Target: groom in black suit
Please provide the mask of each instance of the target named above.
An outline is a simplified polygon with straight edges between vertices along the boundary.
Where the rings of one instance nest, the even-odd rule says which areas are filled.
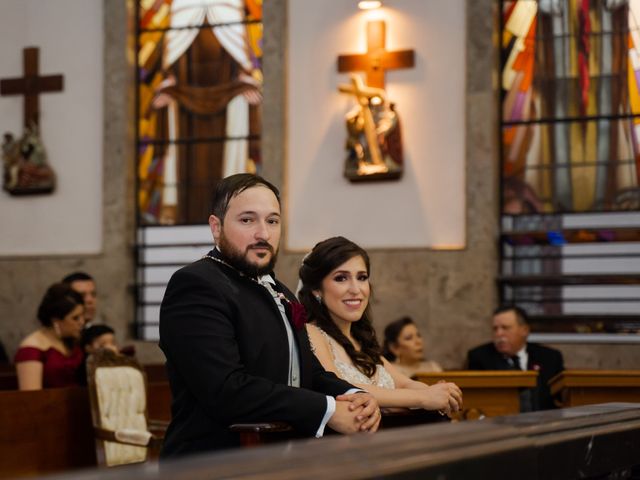
[[[305,328],[303,310],[291,292],[275,278],[273,273],[281,232],[279,191],[263,178],[248,174],[237,174],[221,180],[215,190],[209,223],[217,247],[200,260],[177,271],[168,284],[160,311],[160,346],[166,357],[166,365],[172,393],[172,420],[165,437],[162,459],[238,446],[239,437],[228,430],[231,424],[281,421],[290,424],[300,435],[322,436],[325,426],[342,433],[377,430],[381,413],[374,398],[324,370],[311,351]]]
[[[534,370],[538,372],[538,379],[536,388],[521,392],[521,411],[542,410],[556,408],[548,384],[549,380],[564,369],[562,353],[557,350],[534,343],[527,342],[529,329],[526,312],[517,306],[508,305],[497,308],[493,316],[493,342],[482,345],[469,351],[467,358],[469,370]]]

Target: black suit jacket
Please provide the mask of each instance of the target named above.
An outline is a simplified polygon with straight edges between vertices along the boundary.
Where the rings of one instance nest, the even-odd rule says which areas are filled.
[[[534,343],[527,343],[528,362],[527,370],[538,370],[538,379],[533,400],[534,410],[542,410],[555,408],[548,384],[549,380],[554,376],[564,370],[562,353],[557,350]],[[497,351],[493,343],[487,343],[469,351],[467,357],[469,370],[509,370],[513,368],[502,354]]]
[[[301,388],[288,387],[289,346],[281,314],[269,292],[262,286],[227,266],[206,258],[178,270],[173,276],[167,287],[160,311],[160,346],[166,357],[166,365],[172,393],[172,421],[167,431],[161,456],[164,458],[231,447],[239,445],[238,436],[227,429],[230,424],[272,421],[288,422],[300,434],[313,436],[319,427],[327,407],[326,395],[336,396],[354,387],[324,370],[311,351],[305,328],[293,329],[300,360]],[[291,292],[278,282],[276,289],[293,299]]]

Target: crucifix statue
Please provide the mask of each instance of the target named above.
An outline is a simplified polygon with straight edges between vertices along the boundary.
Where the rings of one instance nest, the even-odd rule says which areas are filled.
[[[403,171],[402,146],[399,119],[393,103],[389,102],[385,90],[385,72],[389,69],[409,68],[414,66],[414,50],[386,51],[386,25],[384,21],[373,21],[367,23],[367,52],[362,54],[339,55],[338,60],[338,72],[364,71],[366,76],[366,84],[359,75],[351,74],[351,85],[339,85],[340,92],[354,95],[357,101],[355,108],[346,115],[348,137],[346,146],[348,154],[345,164],[345,177],[351,181],[396,179],[401,177]]]
[[[23,113],[24,131],[22,138],[17,139],[10,133],[5,133],[2,148],[2,153],[4,165],[4,177],[3,188],[12,195],[23,195],[49,193],[55,189],[55,174],[47,162],[46,155],[39,133],[39,120],[40,116],[39,93],[63,91],[63,75],[39,76],[39,49],[35,47],[28,47],[23,50],[24,73],[23,77],[0,80],[0,96],[17,95],[24,95]]]

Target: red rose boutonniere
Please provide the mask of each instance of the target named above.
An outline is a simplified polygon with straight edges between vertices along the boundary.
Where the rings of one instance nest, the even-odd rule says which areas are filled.
[[[532,370],[535,370],[533,371],[539,372],[541,370],[541,366],[538,364],[533,364],[532,366]]]
[[[289,302],[290,318],[291,322],[295,329],[299,329],[303,328],[308,321],[306,311],[304,307],[301,303],[297,302]]]

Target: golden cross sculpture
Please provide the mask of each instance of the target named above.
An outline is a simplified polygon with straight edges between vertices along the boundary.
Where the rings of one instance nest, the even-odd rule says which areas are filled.
[[[39,94],[47,92],[57,92],[63,90],[63,75],[57,75],[39,76],[39,49],[35,47],[28,47],[23,50],[24,76],[19,78],[4,79],[0,80],[0,95],[24,95],[24,126],[30,128],[39,125],[40,108],[39,107]]]
[[[351,85],[339,85],[339,91],[341,92],[355,95],[362,109],[365,136],[371,157],[373,171],[367,173],[378,173],[387,170],[377,138],[376,127],[372,112],[369,103],[371,98],[378,97],[381,102],[385,100],[385,94],[384,89],[368,87],[364,84],[360,76],[352,73],[351,78]]]
[[[394,69],[409,68],[414,66],[414,50],[386,51],[386,25],[384,21],[380,20],[378,21],[371,21],[367,23],[367,53],[359,54],[340,55],[338,58],[338,71],[342,73],[356,71],[364,71],[366,74],[366,84],[371,87],[381,88],[385,88],[385,70]]]

